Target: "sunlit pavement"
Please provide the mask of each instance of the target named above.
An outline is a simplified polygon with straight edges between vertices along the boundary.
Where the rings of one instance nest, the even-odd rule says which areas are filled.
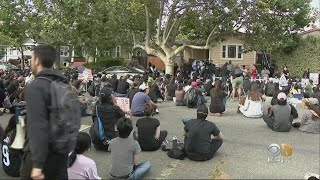
[[[262,119],[248,119],[236,113],[237,102],[228,102],[226,115],[219,117],[209,117],[208,120],[214,122],[223,133],[225,137],[224,143],[212,160],[204,162],[194,162],[187,159],[181,160],[170,159],[165,152],[160,150],[153,152],[143,152],[140,154],[141,160],[150,160],[152,165],[150,172],[145,178],[149,179],[215,179],[227,178],[234,179],[246,179],[250,178],[255,179],[302,179],[307,172],[310,172],[319,174],[320,168],[319,156],[320,136],[317,134],[308,134],[300,132],[294,128],[288,133],[279,133],[271,131],[266,125]],[[168,138],[172,138],[175,134],[179,140],[183,140],[183,125],[181,119],[189,117],[196,117],[196,110],[183,107],[174,107],[172,102],[164,102],[159,105],[160,114],[155,116],[161,123],[161,129],[169,131]],[[110,153],[104,152],[98,152],[93,148],[86,154],[96,162],[99,176],[103,178],[109,178],[110,158]],[[292,155],[289,161],[285,158],[283,162],[278,162],[268,163],[268,158],[272,157],[268,150],[269,145],[274,143],[281,145],[285,143],[292,144]],[[92,121],[90,116],[82,120],[82,125],[81,130],[88,132]],[[6,125],[10,117],[9,115],[0,116],[0,122],[2,126]],[[8,179],[1,168],[0,173],[0,179]],[[134,124],[138,118],[132,118]],[[303,111],[299,109],[300,114]],[[278,158],[281,160],[281,154]]]

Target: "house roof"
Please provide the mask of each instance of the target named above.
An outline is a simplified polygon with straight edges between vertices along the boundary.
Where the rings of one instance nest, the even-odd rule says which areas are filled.
[[[299,33],[299,35],[302,35],[300,36],[314,32],[320,32],[320,28],[316,29],[313,29]]]

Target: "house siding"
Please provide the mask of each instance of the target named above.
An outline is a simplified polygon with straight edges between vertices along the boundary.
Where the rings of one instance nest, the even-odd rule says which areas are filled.
[[[238,65],[240,66],[244,65],[249,68],[256,62],[256,52],[254,51],[249,52],[242,55],[242,59],[230,59],[226,58],[222,59],[222,46],[225,45],[242,45],[242,47],[244,43],[237,35],[233,35],[231,36],[225,37],[225,41],[222,42],[211,49],[210,50],[210,57],[214,64],[221,66],[230,60],[231,60],[234,65]]]
[[[186,47],[184,51],[184,59],[186,63],[189,63],[190,59],[203,60],[207,59],[208,58],[207,55],[207,50],[191,49],[193,48]]]

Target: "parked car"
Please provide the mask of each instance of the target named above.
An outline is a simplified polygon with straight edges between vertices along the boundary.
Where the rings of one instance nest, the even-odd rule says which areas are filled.
[[[8,63],[9,64],[1,63],[0,66],[0,70],[6,71],[11,70],[21,70],[19,68],[13,65]]]
[[[143,75],[145,71],[137,68],[131,67],[115,66],[111,67],[110,67],[98,73],[101,74],[106,74],[117,75],[118,78],[120,78],[120,77],[125,75],[136,76],[136,75],[141,76]]]

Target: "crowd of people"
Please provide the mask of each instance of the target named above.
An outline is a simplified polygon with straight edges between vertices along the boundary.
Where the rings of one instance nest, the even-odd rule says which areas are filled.
[[[249,118],[263,118],[267,127],[277,132],[289,132],[293,126],[303,132],[320,134],[320,85],[314,86],[312,79],[305,84],[298,80],[291,78],[287,66],[283,70],[280,79],[273,78],[274,70],[266,67],[259,73],[254,65],[250,72],[243,66],[233,65],[231,61],[223,65],[219,73],[214,64],[197,62],[190,69],[174,67],[174,75],[162,74],[152,64],[143,75],[131,76],[127,75],[121,76],[106,74],[95,74],[93,81],[86,82],[79,80],[77,71],[73,70],[62,73],[52,69],[56,53],[53,47],[46,45],[40,45],[35,48],[31,63],[31,71],[13,72],[1,72],[0,89],[0,99],[1,115],[9,110],[13,115],[7,127],[2,131],[2,159],[4,171],[9,175],[15,177],[19,176],[23,179],[100,179],[95,162],[84,154],[91,148],[91,143],[97,151],[111,151],[111,161],[110,178],[117,179],[141,179],[147,174],[151,167],[150,161],[139,162],[138,154],[142,151],[155,151],[163,147],[170,146],[166,140],[168,132],[160,128],[160,122],[154,115],[160,113],[157,104],[161,101],[171,101],[176,106],[183,106],[196,110],[197,118],[184,120],[184,145],[183,152],[185,156],[194,161],[204,161],[212,159],[214,155],[223,144],[223,134],[214,123],[206,120],[208,116],[226,116],[227,102],[239,100],[238,112]],[[57,108],[52,108],[54,91],[52,81],[64,82],[58,86],[65,88],[64,84],[72,87],[72,91],[76,96],[71,105],[65,106],[74,117],[91,115],[93,124],[90,129],[90,135],[84,132],[77,133],[76,138],[67,142],[74,142],[72,153],[61,151],[50,135],[51,126],[55,126],[54,118],[65,118],[56,114]],[[10,148],[15,138],[17,118],[23,114],[26,118],[26,138],[23,150]],[[116,104],[116,97],[129,97],[130,111],[124,111]],[[303,103],[305,110],[301,116],[298,115],[294,99]],[[127,116],[134,116],[139,118],[136,123],[136,132],[132,120]],[[22,112],[16,113],[16,107],[23,108]],[[210,99],[209,107],[205,106]],[[92,108],[92,114],[88,113]],[[293,121],[299,117],[300,120]]]

